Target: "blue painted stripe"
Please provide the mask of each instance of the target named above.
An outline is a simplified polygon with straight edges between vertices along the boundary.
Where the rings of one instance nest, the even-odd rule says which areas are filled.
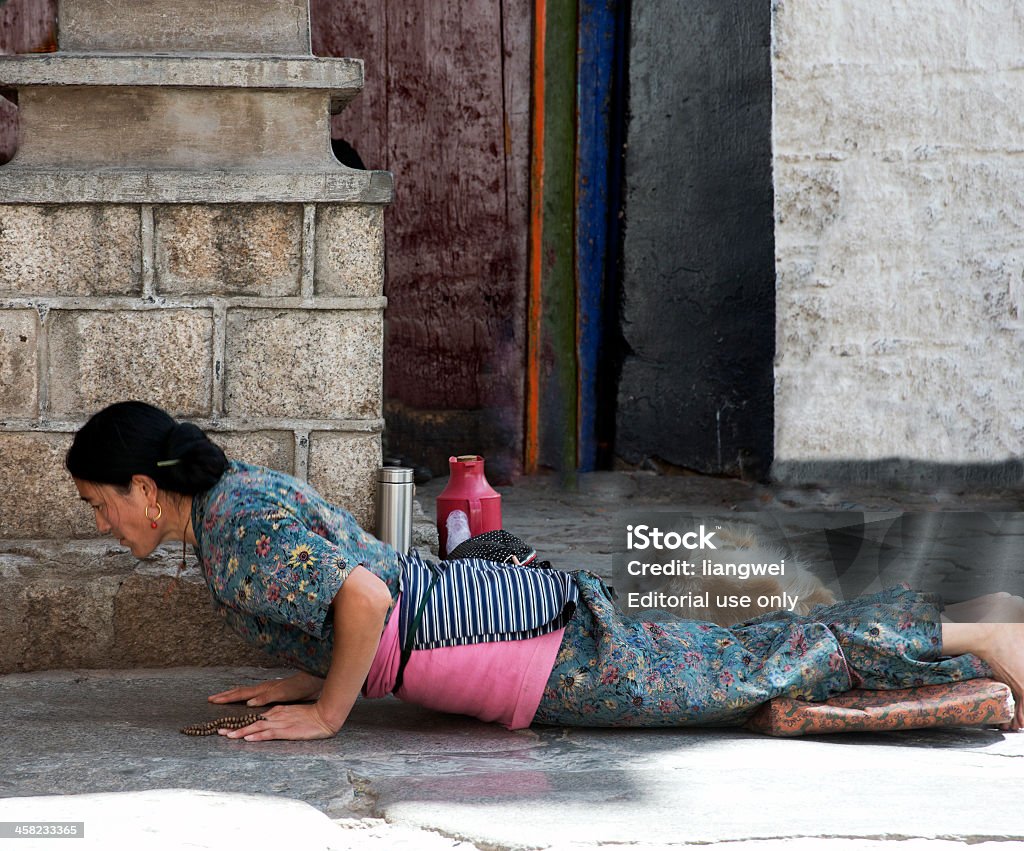
[[[577,342],[579,401],[577,466],[580,471],[594,470],[597,457],[597,420],[598,388],[604,320],[603,313],[609,218],[617,213],[609,208],[609,166],[613,72],[616,55],[616,0],[579,0],[578,13],[576,234]]]

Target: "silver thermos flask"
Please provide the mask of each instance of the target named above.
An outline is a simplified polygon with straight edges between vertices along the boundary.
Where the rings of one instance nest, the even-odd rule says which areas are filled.
[[[377,537],[403,554],[408,552],[412,542],[412,521],[414,486],[414,469],[405,467],[384,467],[379,470],[377,485],[376,514],[377,520]]]

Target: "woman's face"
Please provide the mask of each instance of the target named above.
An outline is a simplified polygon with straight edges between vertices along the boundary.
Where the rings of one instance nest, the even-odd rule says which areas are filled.
[[[104,534],[110,534],[117,539],[121,545],[129,548],[134,556],[141,558],[151,554],[161,541],[161,528],[152,529],[151,520],[146,517],[146,511],[150,504],[145,487],[134,480],[126,494],[114,486],[73,479],[82,500],[89,504],[93,511],[98,530]],[[155,519],[158,512],[150,507],[149,516]]]

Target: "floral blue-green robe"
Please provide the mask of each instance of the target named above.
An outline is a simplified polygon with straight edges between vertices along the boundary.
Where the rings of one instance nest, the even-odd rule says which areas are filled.
[[[946,682],[991,675],[987,665],[972,655],[940,660],[941,640],[938,610],[929,597],[901,588],[818,609],[806,617],[778,611],[729,628],[693,621],[655,623],[632,620],[616,610],[601,580],[586,572],[576,574],[581,601],[566,631],[535,720],[555,724],[621,726],[741,725],[761,703],[780,694],[820,700],[854,687],[893,688]],[[193,499],[192,520],[198,543],[196,550],[217,611],[251,644],[304,671],[324,677],[330,666],[334,635],[329,606],[352,568],[361,564],[384,581],[395,599],[401,588],[401,560],[394,550],[363,530],[348,511],[329,504],[310,486],[282,473],[233,461],[217,485]]]
[[[395,599],[400,591],[400,562],[396,551],[362,529],[347,510],[331,505],[307,483],[266,468],[233,461],[213,489],[193,498],[192,521],[198,544],[195,549],[216,610],[246,641],[283,662],[318,676],[327,676],[333,645],[333,623],[328,614],[332,601],[353,568],[360,564],[383,580]]]
[[[933,598],[901,587],[829,606],[818,606],[806,617],[781,610],[729,627],[695,621],[643,622],[626,617],[615,608],[601,580],[584,573],[579,575],[581,605],[565,635],[534,721],[541,723],[594,726],[730,726],[743,724],[763,702],[781,695],[820,701],[853,688],[891,689],[991,676],[990,668],[975,655],[941,658],[940,612]]]

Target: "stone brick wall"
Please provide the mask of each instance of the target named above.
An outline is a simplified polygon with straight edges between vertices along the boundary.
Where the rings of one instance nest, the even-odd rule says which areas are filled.
[[[1021,354],[1024,323],[1024,163],[1021,158],[1020,116],[1024,107],[1020,52],[1024,29],[1019,3],[1010,1],[924,0],[895,4],[777,0],[773,5],[774,148],[777,276],[776,475],[789,479],[890,475],[1019,482],[1024,443]]]
[[[116,399],[143,398],[200,424],[235,457],[289,471],[309,480],[331,500],[350,507],[363,524],[371,524],[375,472],[380,463],[382,344],[382,209],[379,205],[227,204],[165,205],[95,204],[50,205],[0,204],[0,586],[4,594],[5,634],[22,636],[0,651],[0,671],[55,666],[266,661],[209,621],[207,592],[194,568],[166,604],[159,604],[179,556],[173,548],[142,564],[96,536],[92,517],[77,499],[62,464],[72,434],[88,414]],[[152,602],[154,608],[135,607],[126,595]],[[164,637],[139,643],[139,636],[154,633]]]
[[[185,8],[175,0],[61,0],[61,50],[45,56],[0,57],[0,87],[17,89],[21,137],[16,156],[0,169],[0,600],[0,672],[44,668],[268,662],[217,622],[194,558],[180,585],[167,592],[182,552],[172,546],[141,562],[101,537],[62,466],[72,434],[95,411],[114,401],[138,397],[201,425],[234,457],[295,473],[372,529],[375,473],[381,462],[384,280],[383,209],[393,194],[390,174],[346,169],[330,153],[329,121],[362,87],[362,64],[355,60],[311,56],[307,0],[199,0]],[[75,126],[73,145],[63,129]]]
[[[327,496],[349,506],[363,523],[372,523],[373,478],[380,456],[382,347],[382,218],[380,206],[225,204],[221,205],[0,205],[0,422],[6,473],[19,457],[29,471],[43,443],[52,454],[87,415],[114,400],[142,398],[201,424],[241,457],[309,476]],[[0,537],[54,538],[90,534],[91,519],[75,505],[61,510],[72,494],[59,478],[40,492],[35,476],[11,476],[0,496]],[[310,467],[310,455],[331,456]]]

